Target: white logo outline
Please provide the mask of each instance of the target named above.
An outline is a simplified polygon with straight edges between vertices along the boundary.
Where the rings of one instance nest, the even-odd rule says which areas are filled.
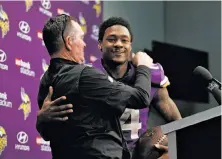
[[[19,143],[24,144],[28,142],[28,136],[24,131],[20,131],[17,135],[17,139]]]
[[[25,21],[20,21],[19,24],[20,31],[26,34],[30,32],[30,28],[29,24]]]
[[[44,8],[48,10],[49,9],[51,8],[51,4],[50,0],[41,0],[41,3]]]
[[[7,59],[6,53],[1,49],[0,50],[0,62],[5,62]]]

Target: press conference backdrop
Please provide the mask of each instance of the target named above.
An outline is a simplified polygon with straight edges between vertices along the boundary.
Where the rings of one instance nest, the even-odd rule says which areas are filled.
[[[48,67],[49,61],[49,57],[42,38],[42,28],[47,19],[58,14],[66,14],[71,15],[77,19],[86,34],[85,39],[87,46],[85,50],[86,60],[87,63],[92,62],[101,56],[97,48],[98,26],[102,20],[102,2],[98,1],[66,1],[68,2],[43,0],[39,1],[27,0],[23,1],[10,2],[4,1],[0,1],[0,159],[47,159],[51,158],[49,143],[43,140],[37,132],[35,127],[36,117],[36,113],[38,109],[37,102],[37,95],[39,83],[42,76]]]

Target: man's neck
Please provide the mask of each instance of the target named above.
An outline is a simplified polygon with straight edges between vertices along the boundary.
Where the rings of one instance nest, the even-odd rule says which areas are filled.
[[[55,58],[59,58],[66,59],[67,60],[76,62],[67,52],[63,51],[55,53],[51,56],[51,59]]]
[[[125,74],[127,72],[128,66],[128,62],[122,63],[124,64],[120,64],[118,65],[112,62],[108,62],[104,60],[103,61],[103,65],[105,69],[113,78],[118,79],[122,78]]]

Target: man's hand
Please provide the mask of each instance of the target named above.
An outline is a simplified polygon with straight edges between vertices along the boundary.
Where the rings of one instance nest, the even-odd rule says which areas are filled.
[[[162,155],[157,159],[169,159],[168,152],[168,146],[166,146],[157,144],[155,145],[154,145],[158,152],[159,151],[163,153],[161,153]]]
[[[156,144],[153,146],[157,149],[161,151],[168,152],[168,146],[160,145],[161,144]]]
[[[136,54],[132,53],[132,62],[135,66],[144,65],[148,67],[151,67],[153,63],[153,60],[150,56],[143,52],[137,52]]]
[[[50,85],[49,90],[49,92],[43,103],[41,110],[38,111],[37,117],[39,122],[41,122],[40,121],[44,123],[44,122],[53,121],[64,121],[68,120],[68,116],[67,115],[73,112],[72,107],[73,107],[72,104],[60,105],[59,105],[62,101],[66,100],[66,97],[64,96],[61,97],[56,99],[53,101],[51,101],[51,98],[53,93],[53,89]]]

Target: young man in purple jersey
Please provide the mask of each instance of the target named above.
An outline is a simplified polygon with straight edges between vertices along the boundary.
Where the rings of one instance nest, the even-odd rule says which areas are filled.
[[[102,53],[102,59],[95,61],[92,65],[97,68],[106,73],[110,76],[116,80],[124,83],[129,85],[133,85],[135,80],[135,68],[130,61],[131,57],[131,51],[132,47],[133,35],[129,23],[125,19],[117,17],[112,17],[102,23],[100,27],[99,34],[99,42],[98,46]],[[181,116],[175,104],[169,96],[168,92],[166,87],[170,84],[168,78],[164,74],[163,69],[161,65],[157,63],[152,65],[152,78],[151,99],[152,97],[151,105],[160,112],[167,122],[169,122],[181,119]],[[127,108],[120,118],[123,135],[126,142],[130,151],[133,152],[136,142],[139,138],[147,129],[147,123],[150,105],[145,108],[140,110],[130,109]],[[42,122],[43,118],[46,120],[67,120],[67,115],[69,112],[70,108],[63,106],[57,113],[61,112],[62,116],[58,116],[54,117],[50,115],[50,111],[49,108],[53,106],[59,105],[58,103],[47,99],[43,104],[43,110],[38,113],[38,120]],[[64,97],[57,100],[64,100]],[[41,122],[37,123],[41,125]]]

